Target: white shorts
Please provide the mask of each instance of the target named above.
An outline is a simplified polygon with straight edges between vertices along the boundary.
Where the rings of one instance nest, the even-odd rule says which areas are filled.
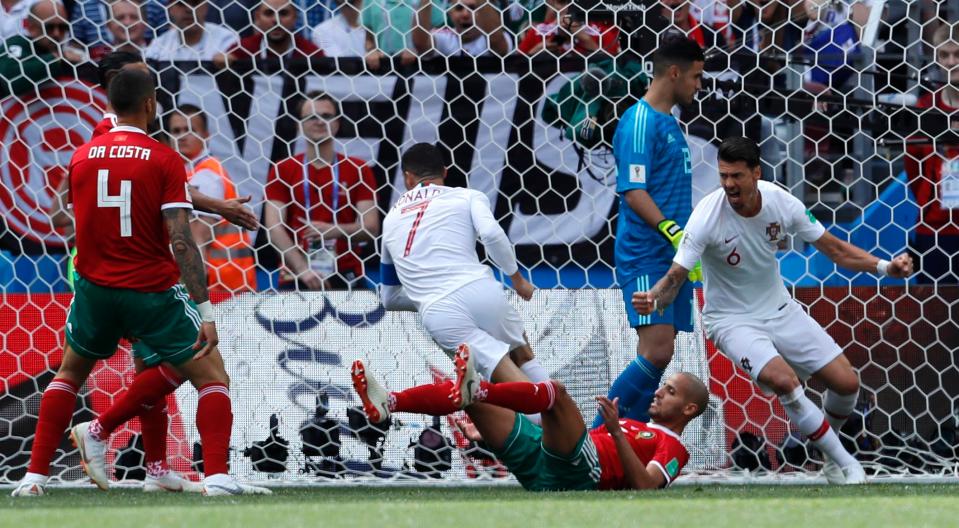
[[[468,344],[475,359],[478,372],[488,381],[496,366],[508,352],[526,344],[522,321],[518,313],[508,301],[501,284],[490,279],[482,279],[467,284],[443,298],[431,304],[427,310],[421,314],[423,326],[441,348],[451,354],[462,343]]]
[[[769,361],[780,355],[794,370],[798,377],[804,381],[842,354],[842,350],[821,326],[805,312],[799,304],[791,299],[776,318],[761,320],[730,317],[706,330],[708,336],[724,355],[736,365],[749,374],[766,393],[771,393],[769,388],[758,382],[758,376]]]

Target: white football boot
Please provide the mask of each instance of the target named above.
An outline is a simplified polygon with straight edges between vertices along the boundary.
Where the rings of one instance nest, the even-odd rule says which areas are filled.
[[[271,495],[272,491],[267,488],[238,483],[230,474],[220,474],[212,475],[205,478],[202,483],[202,494],[206,496],[227,496],[250,495]]]
[[[471,404],[480,392],[482,379],[475,367],[475,361],[472,356],[468,345],[464,343],[458,347],[454,357],[455,370],[457,377],[450,395],[453,405],[460,409],[464,409]]]
[[[39,497],[45,495],[45,488],[48,476],[27,472],[10,495],[13,497]]]
[[[203,491],[203,485],[185,478],[176,472],[168,470],[158,475],[152,475],[148,473],[143,483],[143,490],[145,493],[166,492],[177,492],[200,493]]]
[[[352,363],[351,375],[354,388],[360,397],[363,405],[363,410],[371,424],[375,424],[380,423],[388,419],[390,415],[389,406],[389,393],[373,378],[366,374],[364,365],[361,360],[357,360]]]
[[[93,436],[90,431],[91,422],[84,422],[73,427],[69,433],[74,446],[78,448],[80,454],[82,467],[96,486],[105,491],[109,489],[109,478],[107,473],[105,456],[108,445]]]

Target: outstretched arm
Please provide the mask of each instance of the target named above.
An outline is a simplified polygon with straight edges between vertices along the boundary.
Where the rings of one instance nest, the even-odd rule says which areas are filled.
[[[662,311],[674,301],[680,289],[687,280],[689,270],[674,262],[668,271],[654,286],[649,292],[634,292],[632,299],[632,305],[640,315],[648,315],[657,310]]]
[[[912,274],[914,266],[911,257],[904,253],[897,256],[891,261],[884,261],[854,245],[839,239],[827,231],[812,245],[838,265],[852,271],[876,273],[898,278],[907,278]]]
[[[624,476],[632,489],[656,489],[662,487],[666,482],[664,475],[651,463],[644,467],[641,460],[633,450],[619,424],[618,403],[618,398],[611,400],[604,396],[598,396],[599,411],[604,420],[606,428],[613,439],[616,446],[618,456],[623,469]]]
[[[191,186],[190,189],[190,196],[195,209],[200,211],[219,215],[228,221],[247,230],[255,230],[260,226],[257,218],[244,204],[251,200],[251,196],[247,196],[228,200],[221,200],[206,195],[200,192]]]

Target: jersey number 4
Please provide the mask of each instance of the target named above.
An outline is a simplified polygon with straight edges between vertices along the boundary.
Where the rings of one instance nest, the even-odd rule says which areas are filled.
[[[404,208],[400,211],[404,213],[415,210],[418,211],[412,225],[407,239],[403,256],[405,257],[410,254],[415,235],[422,218],[430,202],[429,200]]]
[[[131,217],[132,201],[132,182],[129,180],[120,180],[120,191],[118,195],[110,195],[108,190],[109,174],[109,170],[105,169],[98,170],[97,207],[119,208],[120,237],[132,237],[132,221]]]

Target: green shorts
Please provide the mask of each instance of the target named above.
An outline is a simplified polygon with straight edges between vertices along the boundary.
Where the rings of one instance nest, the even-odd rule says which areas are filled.
[[[602,473],[595,446],[587,431],[584,432],[572,454],[564,456],[552,452],[542,444],[542,428],[532,422],[522,414],[517,414],[513,428],[503,449],[494,451],[496,455],[516,477],[525,489],[532,491],[596,490]]]
[[[97,360],[110,358],[115,352],[122,337],[134,337],[139,340],[133,345],[134,355],[141,358],[148,367],[164,362],[178,365],[192,358],[195,353],[192,347],[197,337],[201,319],[196,307],[183,286],[179,284],[163,292],[147,293],[127,289],[109,288],[96,285],[76,274],[74,283],[75,293],[69,309],[66,327],[66,341],[76,353],[84,357]]]

